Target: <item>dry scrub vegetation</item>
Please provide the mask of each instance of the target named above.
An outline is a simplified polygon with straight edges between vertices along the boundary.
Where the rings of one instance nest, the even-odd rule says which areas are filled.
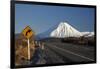
[[[28,63],[28,45],[27,40],[21,33],[18,37],[18,38],[15,39],[15,63],[16,67],[18,65],[24,65]],[[33,38],[32,40],[33,36],[30,40],[30,51],[31,57],[30,55],[31,59],[33,54],[34,54],[35,50],[35,44]]]

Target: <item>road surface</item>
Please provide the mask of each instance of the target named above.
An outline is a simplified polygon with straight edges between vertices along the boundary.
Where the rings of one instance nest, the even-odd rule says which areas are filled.
[[[78,62],[84,62],[95,61],[95,49],[93,47],[89,46],[77,45],[65,43],[61,43],[57,42],[59,43],[51,42],[45,42],[44,47],[44,49],[39,48],[41,47],[37,48],[35,55],[31,61],[31,65],[38,64],[49,64],[64,63],[78,63],[76,62],[80,63]]]

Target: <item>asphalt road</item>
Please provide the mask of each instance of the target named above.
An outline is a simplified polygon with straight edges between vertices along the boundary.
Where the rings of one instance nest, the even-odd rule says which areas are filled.
[[[37,48],[35,55],[31,61],[31,65],[36,64],[49,64],[64,63],[78,63],[76,62],[80,63],[78,62],[84,62],[95,61],[95,55],[94,57],[95,52],[93,47],[89,46],[77,45],[65,43],[54,43],[56,42],[52,43],[54,42],[50,43],[52,42],[48,43],[50,42],[45,42],[44,47],[44,49],[39,48],[41,47]]]

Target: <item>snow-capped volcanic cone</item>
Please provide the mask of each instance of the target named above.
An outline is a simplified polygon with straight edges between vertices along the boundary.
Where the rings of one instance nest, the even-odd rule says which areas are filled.
[[[82,36],[81,32],[80,32],[66,22],[61,22],[56,29],[53,30],[50,35],[52,37],[56,37],[60,38],[67,37],[78,37]]]

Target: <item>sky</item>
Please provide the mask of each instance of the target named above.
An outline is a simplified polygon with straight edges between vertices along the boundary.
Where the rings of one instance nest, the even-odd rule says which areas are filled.
[[[78,30],[78,31],[83,32],[89,31],[90,32],[94,31],[94,21],[95,23],[94,18],[95,18],[94,13],[95,9],[93,8],[88,8],[76,7],[72,7],[56,6],[52,6],[48,5],[48,6],[43,5],[23,4],[16,4],[15,7],[15,33],[21,33],[23,29],[27,26],[30,26],[35,33],[38,34],[46,31],[56,25],[59,25],[60,22],[67,21],[68,23],[69,24]]]

